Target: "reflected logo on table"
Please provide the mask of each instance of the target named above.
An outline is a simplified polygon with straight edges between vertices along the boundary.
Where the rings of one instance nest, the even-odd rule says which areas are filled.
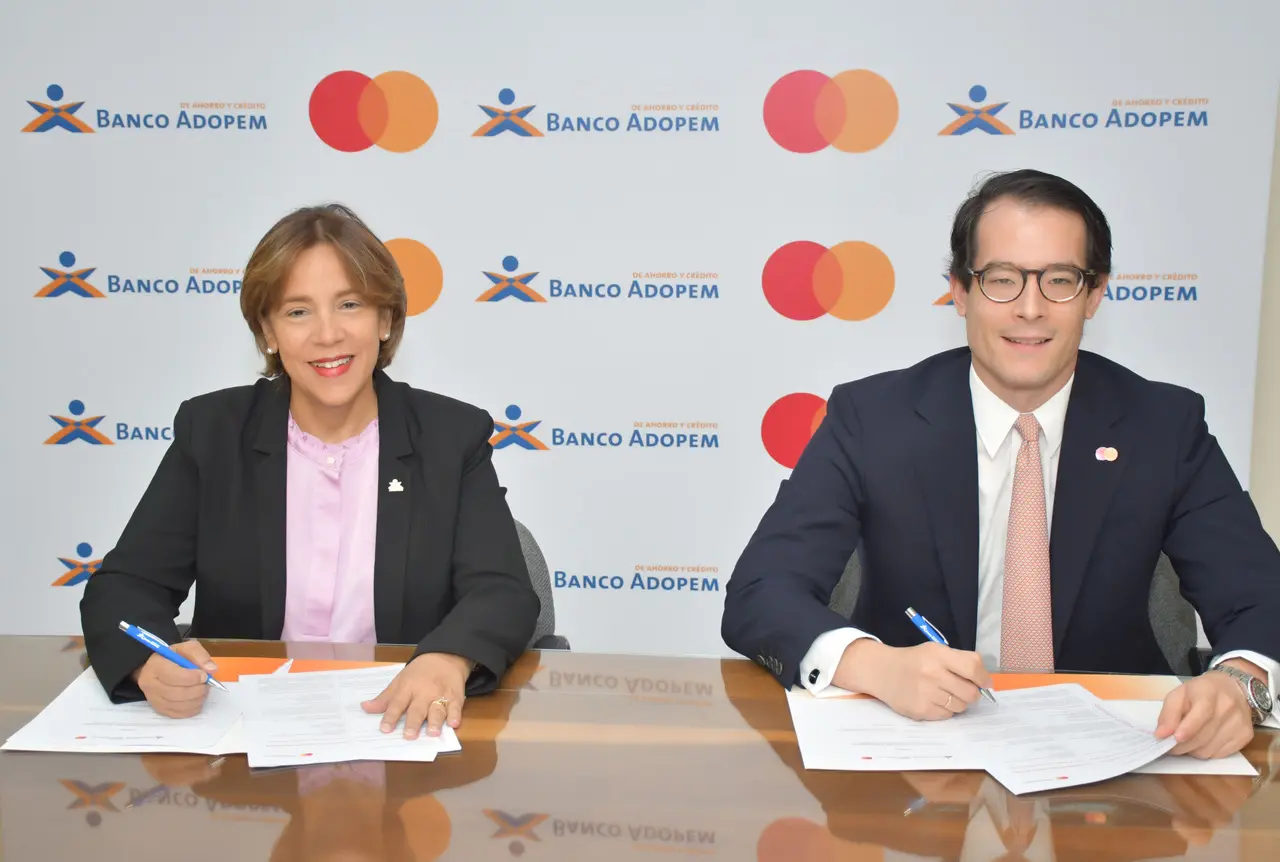
[[[846,321],[862,321],[874,316],[886,307],[894,292],[895,276],[892,264],[884,252],[869,243],[857,241],[842,242],[829,248],[816,242],[794,241],[781,246],[770,255],[763,268],[762,287],[767,302],[777,313],[791,320],[806,321],[827,315]]]
[[[769,455],[781,466],[792,469],[796,466],[804,449],[826,415],[827,402],[822,398],[808,393],[792,393],[776,400],[765,412],[761,427],[761,434],[764,447]]]
[[[21,131],[25,133],[44,133],[58,128],[75,134],[93,134],[94,130],[75,114],[85,105],[84,101],[59,104],[64,97],[63,88],[55,83],[46,88],[47,102],[28,100],[27,104],[39,115],[30,121]]]
[[[899,106],[895,91],[886,79],[868,69],[843,71],[832,77],[811,69],[788,73],[773,84],[766,95],[763,108],[764,125],[771,138],[782,148],[795,153],[813,153],[831,147],[846,153],[865,153],[882,145],[893,133],[899,119]]]
[[[105,417],[103,415],[84,417],[86,410],[84,403],[77,399],[68,404],[69,416],[49,415],[60,428],[44,441],[44,445],[67,445],[79,441],[94,445],[113,445],[118,442],[167,442],[173,439],[172,426],[135,425],[125,422],[117,422],[114,426],[114,440],[97,428]]]
[[[79,780],[59,779],[59,783],[74,795],[75,799],[67,805],[67,810],[77,810],[88,809],[85,816],[86,821],[92,828],[100,825],[103,819],[100,812],[121,813],[111,798],[126,788],[126,782],[105,782],[94,785]]]
[[[57,558],[66,570],[59,577],[52,582],[52,586],[59,587],[73,587],[83,583],[100,568],[103,559],[90,559],[93,554],[92,546],[86,542],[82,542],[75,548],[77,558]]]
[[[550,817],[547,813],[534,813],[515,815],[496,809],[483,809],[483,814],[497,825],[497,829],[490,837],[494,839],[510,840],[509,849],[512,855],[517,856],[522,855],[525,849],[523,841],[542,842],[535,829]]]

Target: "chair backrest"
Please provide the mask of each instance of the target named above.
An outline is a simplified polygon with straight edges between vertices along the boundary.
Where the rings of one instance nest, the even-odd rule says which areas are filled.
[[[1192,665],[1192,656],[1197,645],[1198,635],[1195,611],[1181,594],[1177,576],[1168,557],[1162,553],[1156,567],[1149,596],[1149,617],[1157,641],[1174,674],[1188,676],[1196,672]],[[841,578],[833,590],[829,605],[831,609],[846,617],[850,617],[857,600],[861,579],[860,560],[856,551],[851,557]]]
[[[520,543],[532,585],[540,600],[541,608],[534,634],[530,641],[531,646],[545,636],[555,634],[555,617],[551,577],[546,560],[531,532],[518,519],[515,524]]]
[[[1180,592],[1178,577],[1168,557],[1162,553],[1157,563],[1149,597],[1148,611],[1155,637],[1174,674],[1188,676],[1197,672],[1192,666],[1192,656],[1197,646],[1198,634],[1195,610]]]

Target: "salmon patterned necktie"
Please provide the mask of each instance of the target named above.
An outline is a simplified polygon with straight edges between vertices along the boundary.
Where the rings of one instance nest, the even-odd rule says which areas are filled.
[[[1014,424],[1023,440],[1017,457],[1009,516],[1003,585],[1000,662],[1004,670],[1052,670],[1054,666],[1052,628],[1049,543],[1043,470],[1039,447],[1040,425],[1033,414],[1021,414]]]

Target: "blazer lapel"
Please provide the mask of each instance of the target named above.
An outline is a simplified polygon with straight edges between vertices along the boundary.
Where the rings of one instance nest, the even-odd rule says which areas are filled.
[[[1050,556],[1054,649],[1057,654],[1070,620],[1096,540],[1127,463],[1125,455],[1131,452],[1133,442],[1119,421],[1125,411],[1125,400],[1091,354],[1080,352],[1067,411],[1057,472],[1050,537]],[[1115,448],[1120,457],[1113,461],[1099,460],[1096,455],[1098,448]]]
[[[414,494],[422,492],[415,488],[408,460],[414,452],[408,426],[408,419],[403,392],[380,370],[375,375],[379,414],[379,477],[374,576],[375,629],[379,643],[399,643],[403,641],[402,628],[405,597],[404,588],[408,552],[410,515],[413,510]]]
[[[287,432],[289,396],[288,378],[281,378],[266,388],[266,395],[256,409],[257,428],[254,432],[252,471],[257,505],[255,517],[259,550],[259,578],[262,637],[269,640],[278,639],[283,631],[287,583],[286,541],[287,519]]]
[[[975,649],[977,620],[979,531],[976,431],[968,382],[969,353],[964,351],[939,371],[917,404],[917,412],[927,423],[923,444],[916,462],[917,480],[923,496],[932,534],[934,538],[955,628],[953,633],[943,632],[953,648],[969,650]]]

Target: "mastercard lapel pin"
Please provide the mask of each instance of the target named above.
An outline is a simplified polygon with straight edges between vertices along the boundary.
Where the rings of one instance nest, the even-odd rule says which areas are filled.
[[[1095,458],[1099,461],[1115,461],[1118,457],[1118,451],[1112,447],[1099,447],[1095,453]]]

